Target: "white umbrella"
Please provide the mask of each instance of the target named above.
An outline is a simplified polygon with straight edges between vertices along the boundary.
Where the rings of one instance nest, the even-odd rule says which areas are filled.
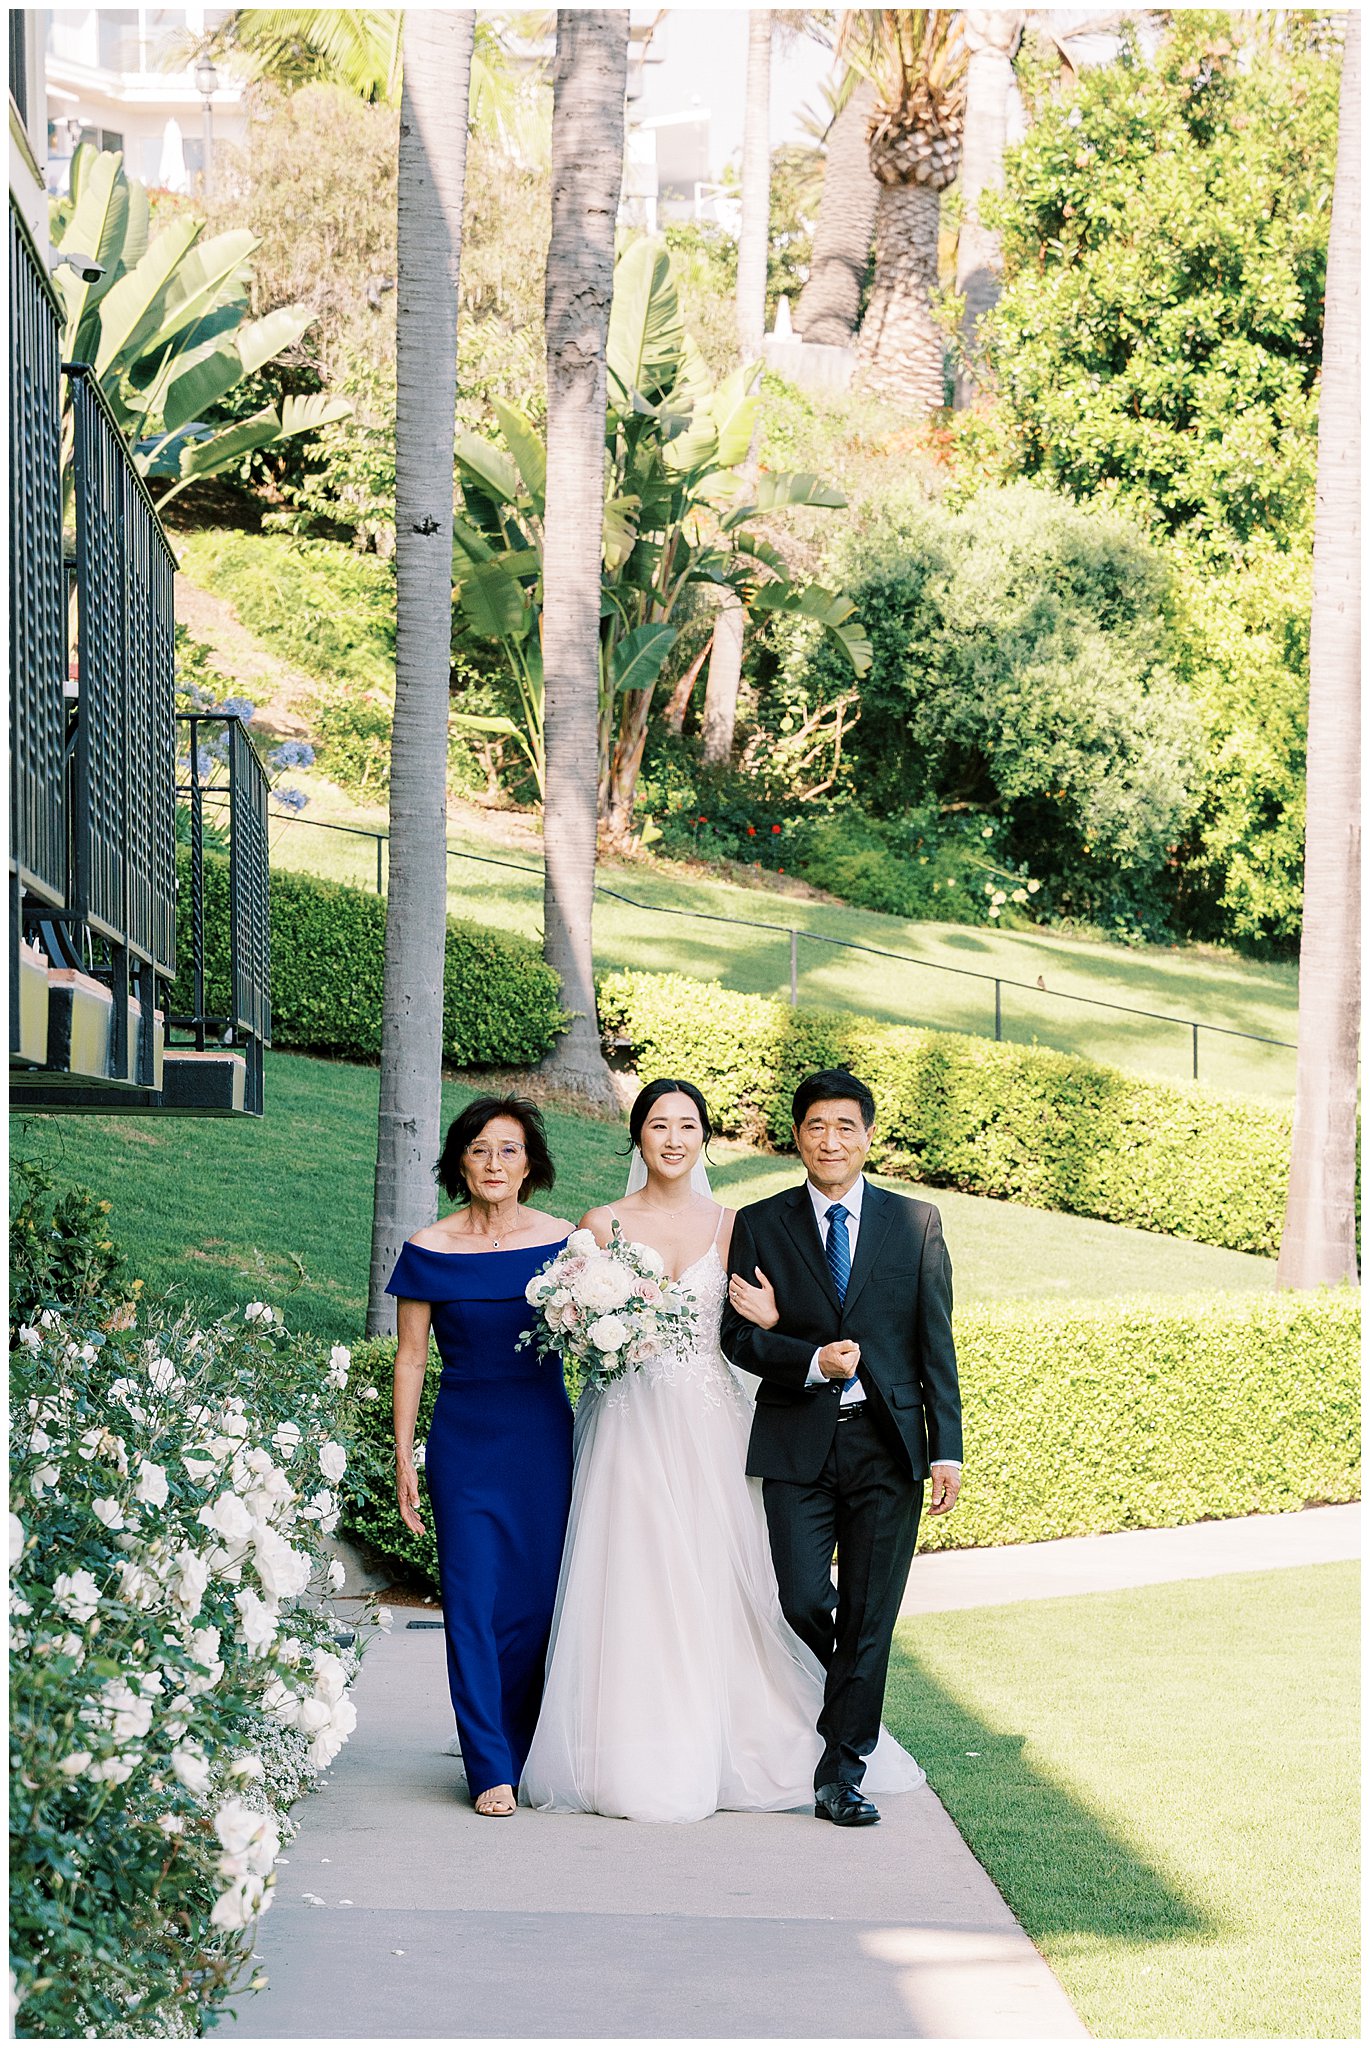
[[[165,124],[159,168],[158,182],[165,188],[185,193],[189,188],[181,128],[175,117],[171,115]]]

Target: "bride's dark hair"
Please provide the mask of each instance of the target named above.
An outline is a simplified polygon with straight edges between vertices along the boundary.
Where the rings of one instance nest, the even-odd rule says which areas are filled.
[[[687,1097],[694,1105],[699,1115],[705,1147],[713,1134],[713,1124],[707,1104],[701,1092],[689,1081],[664,1077],[645,1085],[636,1098],[631,1109],[629,1122],[632,1145],[640,1148],[642,1134],[646,1120],[655,1104],[665,1096],[678,1093]]]

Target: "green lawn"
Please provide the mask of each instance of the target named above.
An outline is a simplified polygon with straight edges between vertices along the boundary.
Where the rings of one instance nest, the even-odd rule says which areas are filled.
[[[918,1757],[951,1816],[1059,1977],[1091,2032],[1111,2038],[1354,2038],[1359,2034],[1358,1566],[1337,1564],[919,1617],[900,1625],[885,1718]]]
[[[376,1070],[290,1055],[267,1055],[267,1115],[260,1121],[142,1117],[16,1116],[11,1119],[11,1152],[45,1159],[63,1179],[82,1181],[113,1202],[113,1230],[151,1286],[171,1285],[222,1308],[259,1296],[285,1302],[291,1322],[348,1342],[360,1332],[366,1293],[378,1083]],[[959,1302],[1011,1295],[1179,1294],[1271,1286],[1274,1262],[1096,1222],[937,1190],[955,1266]],[[559,1176],[555,1206],[572,1217],[622,1189],[626,1175],[626,1131],[611,1124],[554,1113],[548,1119]],[[794,1162],[720,1143],[714,1177],[722,1199],[737,1207],[796,1179]],[[448,1087],[444,1110],[454,1115],[471,1091]]]
[[[1186,1027],[1066,1001],[1070,994],[1293,1042],[1297,1027],[1297,971],[1292,965],[1250,962],[1209,949],[1111,946],[1043,934],[1002,932],[963,925],[919,923],[663,868],[602,862],[594,928],[597,965],[680,973],[775,997],[789,994],[789,927],[919,956],[955,973],[799,940],[800,998],[808,1006],[854,1009],[891,1020],[992,1034],[995,975],[1027,986],[1001,989],[1003,1035],[1011,1040],[1049,1044],[1155,1077],[1188,1084],[1191,1071],[1191,1034]],[[449,905],[453,913],[495,923],[538,940],[541,932],[541,874],[535,854],[453,829],[448,844],[465,854],[512,863],[502,868],[464,857],[449,860]],[[320,819],[385,829],[385,811],[347,806],[334,791],[299,777],[317,791],[310,810],[297,820],[272,823],[271,860],[374,888],[376,876],[375,842],[319,829]],[[1283,1102],[1293,1099],[1293,1052],[1201,1032],[1200,1076],[1207,1086]],[[715,917],[780,925],[770,933],[710,920]],[[645,910],[612,899],[605,891],[619,891],[648,906]]]

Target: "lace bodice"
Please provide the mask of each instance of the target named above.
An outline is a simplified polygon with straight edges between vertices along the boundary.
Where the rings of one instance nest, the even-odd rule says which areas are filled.
[[[694,1389],[712,1407],[729,1400],[747,1408],[747,1399],[719,1346],[721,1318],[728,1276],[714,1244],[680,1274],[678,1284],[690,1291],[694,1301],[694,1340],[688,1349],[668,1352],[649,1360],[610,1385],[602,1397],[607,1405],[619,1406],[632,1399],[635,1382],[644,1381],[656,1386],[677,1385]]]

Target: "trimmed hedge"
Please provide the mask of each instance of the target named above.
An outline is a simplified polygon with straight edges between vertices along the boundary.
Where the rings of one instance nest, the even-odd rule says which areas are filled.
[[[386,901],[375,893],[283,869],[270,876],[272,1040],[275,1047],[362,1060],[380,1053]],[[448,917],[443,1036],[443,1056],[457,1066],[527,1066],[541,1060],[568,1019],[559,1004],[559,979],[530,942],[474,923]],[[226,1010],[228,973],[228,861],[205,853],[206,965],[210,1007]],[[179,856],[178,957],[187,962],[191,953],[189,855]],[[172,1007],[188,1011],[193,1002],[189,973],[183,970],[173,991]]]
[[[841,1064],[865,1079],[877,1101],[878,1121],[872,1164],[892,1175],[1264,1255],[1276,1254],[1283,1219],[1290,1147],[1289,1116],[1267,1106],[1154,1082],[1059,1051],[803,1009],[674,976],[610,973],[599,984],[602,1028],[632,1042],[642,1082],[667,1074],[685,1074],[701,1087],[720,1130],[790,1150],[792,1090],[807,1072]]]
[[[969,1548],[1279,1512],[1359,1498],[1359,1294],[1345,1289],[1155,1301],[1140,1298],[1081,1304],[1004,1302],[959,1311],[955,1323],[967,1443],[966,1485],[953,1516],[922,1523],[922,1549]],[[343,1528],[436,1586],[436,1554],[424,1497],[425,1538],[408,1533],[396,1514],[389,1396],[395,1340],[376,1339],[354,1348],[354,1386],[377,1386],[378,1398],[362,1406],[346,1480]],[[438,1378],[435,1364],[426,1381],[415,1441],[427,1435]]]

